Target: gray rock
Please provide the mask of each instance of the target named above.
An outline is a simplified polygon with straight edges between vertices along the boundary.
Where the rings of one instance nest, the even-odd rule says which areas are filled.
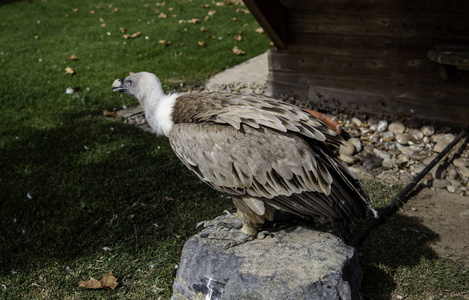
[[[364,159],[362,164],[364,168],[368,171],[370,171],[380,166],[383,160],[382,158],[378,157],[373,155]]]
[[[414,174],[418,174],[424,170],[426,166],[426,165],[422,163],[418,163],[418,164],[413,165],[411,169]]]
[[[402,153],[398,155],[397,158],[400,162],[405,163],[409,162],[409,156],[407,154],[403,153]]]
[[[390,131],[394,133],[403,133],[405,130],[405,126],[402,122],[398,121],[396,121],[388,125],[389,132]]]
[[[356,157],[351,155],[345,154],[341,154],[339,157],[342,161],[348,164],[354,164],[358,162],[359,160],[360,159]]]
[[[369,140],[373,143],[378,143],[380,140],[380,136],[377,134],[372,134],[369,138]]]
[[[432,187],[437,188],[446,188],[446,187],[448,184],[449,183],[445,180],[438,179],[434,179],[432,185]]]
[[[340,239],[330,234],[301,227],[293,227],[274,233],[273,237],[268,237],[262,240],[256,240],[224,250],[225,240],[201,238],[199,234],[192,237],[187,241],[182,252],[181,259],[174,284],[172,300],[193,299],[270,299],[360,299],[359,289],[362,276],[362,272],[358,262],[357,256],[353,248],[344,244]],[[210,233],[215,229],[209,228],[203,229],[202,233]]]
[[[401,133],[396,133],[396,140],[399,144],[406,145],[408,144],[410,140],[410,136],[409,134]]]
[[[373,153],[377,156],[384,160],[389,159],[391,159],[391,154],[390,154],[387,152],[383,150],[378,149],[374,149]]]
[[[349,141],[346,141],[346,142],[340,145],[339,152],[340,155],[352,155],[354,154],[356,150],[354,144]]]
[[[430,136],[434,134],[435,130],[433,126],[422,126],[420,130],[425,136]]]
[[[453,164],[449,164],[451,165],[448,165],[447,170],[446,179],[451,180],[456,180],[459,176],[459,174],[456,168]],[[454,184],[452,183],[452,185],[456,185]]]
[[[469,168],[465,167],[459,167],[458,170],[459,174],[464,177],[469,178]]]
[[[455,186],[449,185],[445,188],[447,188],[448,192],[453,193],[455,193],[457,189]]]
[[[356,152],[360,152],[362,149],[362,144],[359,138],[351,138],[347,141],[350,142],[355,148]]]
[[[384,169],[392,169],[393,167],[397,165],[395,161],[396,160],[390,159],[387,159],[383,160],[381,164]]]
[[[391,132],[391,131],[387,131],[383,133],[382,136],[383,141],[390,141],[394,139],[395,137],[394,138],[394,133]]]
[[[414,140],[419,141],[423,139],[424,135],[421,130],[416,129],[413,129],[409,130],[409,135],[413,137]]]
[[[461,168],[462,167],[468,167],[469,165],[469,160],[462,158],[456,158],[458,159],[454,159],[453,164],[457,167]]]
[[[354,116],[351,120],[353,124],[354,124],[358,127],[360,127],[362,125],[362,121],[359,119],[355,117]]]
[[[377,127],[377,131],[382,132],[386,131],[388,128],[388,122],[386,120],[382,120],[378,122]]]
[[[440,153],[455,137],[453,134],[443,134],[435,137],[436,144],[435,145],[433,149],[436,152]]]

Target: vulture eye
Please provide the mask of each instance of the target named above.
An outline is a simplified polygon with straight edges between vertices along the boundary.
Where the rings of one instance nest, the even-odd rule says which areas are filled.
[[[128,82],[129,85],[134,86],[134,81],[130,80]]]

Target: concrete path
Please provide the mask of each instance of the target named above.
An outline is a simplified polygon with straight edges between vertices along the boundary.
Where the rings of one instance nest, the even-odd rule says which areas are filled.
[[[217,74],[207,82],[206,89],[210,90],[222,84],[226,84],[231,82],[242,83],[256,83],[263,84],[267,81],[268,71],[268,51],[258,56],[252,58],[242,63],[231,68],[221,72]]]

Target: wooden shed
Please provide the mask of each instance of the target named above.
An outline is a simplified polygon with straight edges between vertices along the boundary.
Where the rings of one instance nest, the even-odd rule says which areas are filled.
[[[277,47],[269,52],[269,71],[268,88],[274,94],[292,94],[308,102],[312,107],[340,107],[346,110],[356,110],[367,113],[400,116],[447,122],[464,126],[469,123],[469,75],[464,71],[469,69],[469,1],[462,0],[244,0],[246,5]]]

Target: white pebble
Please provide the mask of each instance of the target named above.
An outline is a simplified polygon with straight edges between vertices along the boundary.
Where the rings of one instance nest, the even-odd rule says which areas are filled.
[[[430,126],[422,126],[420,130],[425,136],[429,136],[433,135],[435,131],[434,127]]]
[[[400,132],[396,133],[396,141],[401,144],[403,145],[407,145],[408,144],[410,140],[410,136],[409,135],[404,133],[398,133]]]
[[[362,125],[362,121],[359,119],[355,117],[353,117],[351,121],[352,121],[352,123],[359,127]]]
[[[380,122],[379,120],[377,127],[377,131],[382,132],[386,131],[388,127],[388,122],[385,120],[381,120]]]
[[[356,157],[351,155],[343,154],[338,157],[344,162],[348,164],[354,164],[358,162],[360,160]]]
[[[351,138],[347,141],[350,142],[355,148],[356,152],[361,152],[362,148],[362,144],[360,139],[358,138]]]
[[[340,155],[353,155],[355,152],[355,146],[350,141],[346,141],[346,142],[340,145],[339,152]]]
[[[390,131],[394,133],[403,133],[405,131],[405,127],[403,123],[399,121],[396,121],[388,125],[389,132]]]

